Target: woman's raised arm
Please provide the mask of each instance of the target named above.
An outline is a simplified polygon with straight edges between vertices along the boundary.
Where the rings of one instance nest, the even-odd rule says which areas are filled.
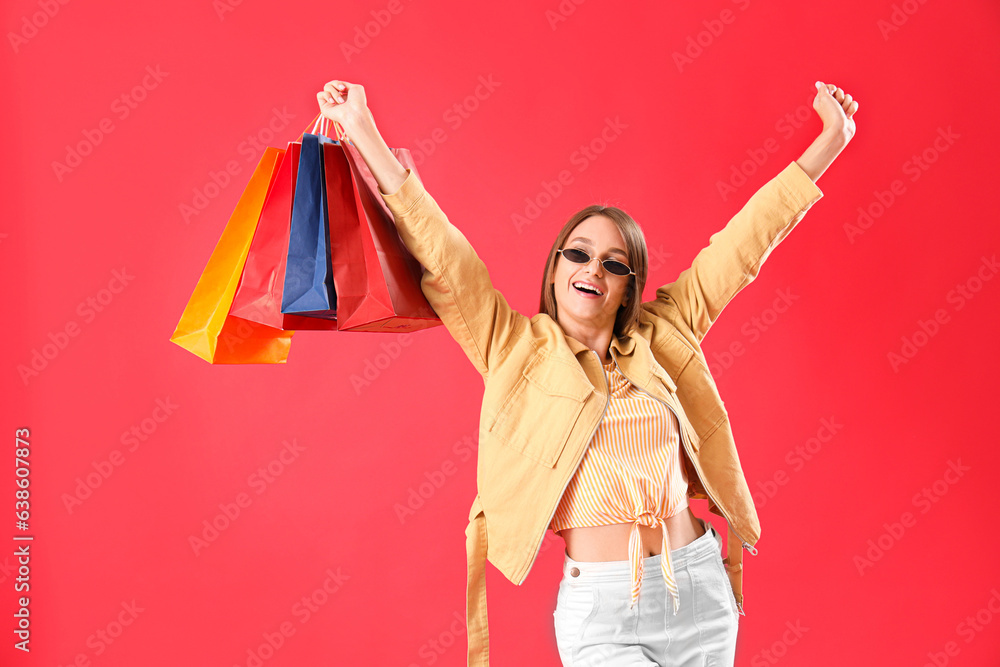
[[[435,200],[423,187],[415,172],[404,168],[381,137],[368,110],[363,86],[335,80],[330,82],[317,95],[321,111],[326,118],[339,122],[377,180],[383,200],[394,217],[397,230],[403,243],[422,266],[421,289],[434,311],[485,379],[493,369],[511,338],[528,323],[528,318],[510,307],[503,295],[492,285],[487,268],[462,232],[450,222]]]
[[[756,278],[763,263],[823,194],[815,183],[852,138],[855,131],[853,116],[859,104],[837,86],[816,82],[817,91],[813,105],[823,124],[823,130],[802,155],[756,192],[723,229],[711,235],[708,245],[699,252],[689,268],[683,271],[676,280],[657,289],[656,298],[642,304],[648,312],[668,319],[675,313],[689,326],[697,340],[701,341],[727,304],[744,288]]]
[[[823,123],[823,128],[820,134],[799,158],[795,161],[814,183],[832,163],[854,136],[856,127],[853,117],[858,108],[858,103],[850,94],[846,94],[840,87],[816,81],[817,93],[812,104]]]
[[[359,152],[373,174],[383,194],[392,194],[398,191],[407,176],[406,170],[396,158],[378,131],[368,106],[363,86],[338,80],[334,80],[325,84],[324,89],[317,96],[323,116],[340,124]]]

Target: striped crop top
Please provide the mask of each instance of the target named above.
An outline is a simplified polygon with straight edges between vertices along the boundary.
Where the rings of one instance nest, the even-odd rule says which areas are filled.
[[[679,610],[678,590],[669,556],[669,543],[666,525],[663,521],[687,508],[688,479],[680,460],[679,441],[679,425],[673,412],[659,401],[631,384],[613,362],[603,366],[610,392],[608,407],[573,477],[566,488],[549,527],[556,532],[567,528],[632,523],[629,540],[629,554],[632,576],[631,608],[638,599],[643,573],[643,563],[639,525],[652,527],[663,526],[661,567],[667,588],[672,597],[674,614]]]

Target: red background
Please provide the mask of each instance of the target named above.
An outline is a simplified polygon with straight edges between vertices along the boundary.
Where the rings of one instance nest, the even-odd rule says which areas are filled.
[[[562,2],[555,0],[512,3],[243,1],[221,12],[211,0],[160,3],[17,1],[3,3],[4,162],[0,260],[4,282],[4,453],[0,571],[1,628],[14,627],[14,430],[31,428],[31,645],[25,657],[5,630],[0,664],[246,665],[283,623],[295,630],[263,665],[465,665],[465,525],[473,497],[481,379],[443,327],[410,335],[297,332],[285,366],[213,366],[167,341],[261,151],[243,143],[267,128],[276,107],[293,117],[269,143],[283,148],[317,113],[315,93],[331,78],[361,83],[387,143],[425,151],[419,169],[426,186],[487,262],[495,284],[521,313],[536,314],[543,262],[555,233],[569,214],[594,201],[622,206],[643,225],[651,249],[670,254],[652,268],[644,297],[675,277],[757,188],[801,154],[821,128],[810,106],[816,79],[840,85],[859,100],[857,136],[818,183],[825,195],[767,262],[756,283],[731,303],[704,343],[728,409],[763,528],[757,557],[746,554],[745,603],[737,650],[738,665],[997,665],[1000,640],[995,434],[997,278],[982,260],[996,257],[1000,236],[990,204],[997,150],[998,6],[993,2],[652,3]],[[488,566],[492,651],[495,664],[558,665],[552,618],[564,543],[549,532],[531,577],[519,588]],[[253,501],[197,556],[189,541],[242,492]],[[512,221],[566,168],[574,179],[520,234]],[[775,151],[726,199],[717,185],[768,142]],[[626,126],[581,172],[572,154],[599,136],[608,117]],[[187,222],[181,212],[232,160],[239,172]],[[67,496],[118,451],[120,463],[87,498],[67,508]],[[66,174],[54,168],[105,119],[114,127]],[[69,324],[79,328],[36,375],[19,372]],[[304,619],[300,600],[322,589],[328,569],[341,575],[339,589]],[[119,98],[142,84],[148,68],[161,68],[125,118]],[[441,470],[419,508],[401,520],[396,510]],[[916,335],[916,353],[894,368],[888,357]],[[860,207],[876,214],[863,234],[848,238]],[[142,423],[151,429],[131,452],[121,436]],[[289,464],[274,465],[285,440],[303,448]],[[133,277],[116,295],[104,290],[121,269]],[[250,476],[270,463],[281,472],[262,486]],[[158,399],[177,406],[163,422],[153,421]],[[797,297],[781,314],[772,309],[781,289]],[[351,383],[377,363],[382,366],[368,386]],[[480,76],[499,84],[475,99]],[[841,425],[831,439],[821,430],[824,418]],[[79,304],[111,296],[98,313]],[[744,353],[727,361],[724,353],[737,341]],[[879,556],[861,575],[856,560]],[[968,468],[952,478],[949,461]],[[703,500],[692,511],[710,517]]]

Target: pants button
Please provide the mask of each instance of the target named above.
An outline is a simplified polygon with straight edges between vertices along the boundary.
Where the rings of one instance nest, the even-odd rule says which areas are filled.
[[[576,577],[580,576],[580,571],[577,567],[573,567],[570,571],[571,576]]]

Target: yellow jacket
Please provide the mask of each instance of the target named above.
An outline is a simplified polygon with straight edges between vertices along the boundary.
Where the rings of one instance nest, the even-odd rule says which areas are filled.
[[[397,193],[380,194],[394,216],[403,243],[424,268],[420,286],[434,310],[483,377],[485,387],[480,418],[477,490],[467,526],[467,624],[469,665],[488,665],[488,634],[484,560],[488,560],[514,584],[522,585],[534,562],[558,504],[604,414],[609,399],[599,354],[568,335],[548,314],[526,316],[512,309],[491,281],[486,267],[461,231],[450,222],[415,174],[411,170]],[[794,160],[756,193],[674,281],[657,289],[655,299],[643,303],[638,326],[625,338],[612,337],[611,353],[625,377],[673,410],[680,422],[689,498],[707,498],[709,510],[728,521],[728,563],[741,564],[743,547],[755,555],[760,532],[758,517],[742,471],[726,410],[699,344],[728,302],[756,277],[763,262],[823,194]],[[729,573],[736,601],[742,614],[742,571]]]

